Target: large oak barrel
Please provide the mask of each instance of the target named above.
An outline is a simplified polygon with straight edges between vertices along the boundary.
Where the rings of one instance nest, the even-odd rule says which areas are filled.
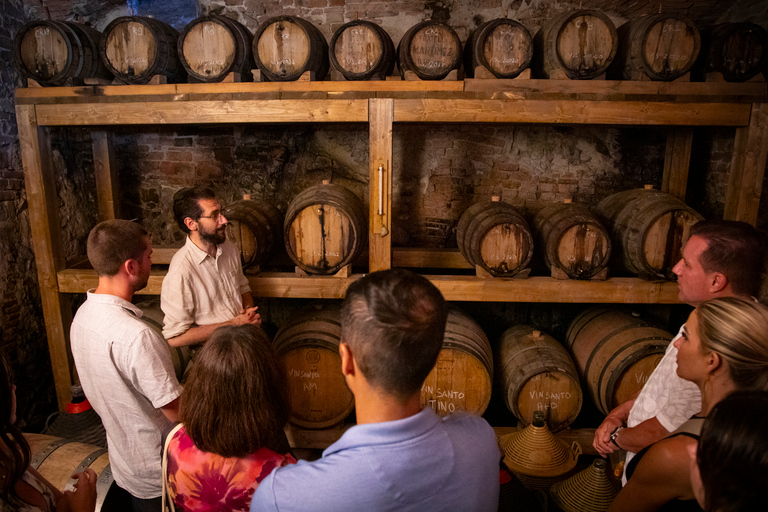
[[[591,79],[605,72],[615,57],[618,46],[618,36],[614,25],[606,15],[597,10],[576,10],[565,12],[546,22],[534,38],[535,49],[534,60],[534,69],[539,76],[547,78],[560,78],[560,73],[565,75],[561,78],[580,79]]]
[[[529,226],[523,217],[510,204],[495,200],[479,202],[469,207],[461,216],[457,226],[457,241],[460,252],[471,265],[478,265],[496,277],[512,277],[526,267],[532,258],[533,250],[533,239]]]
[[[70,79],[79,84],[86,78],[112,78],[111,74],[103,64],[99,55],[99,46],[102,34],[89,26],[72,22],[60,21],[35,21],[25,24],[16,35],[14,43],[15,62],[23,75],[45,86],[63,86]]]
[[[492,350],[487,337],[482,329],[472,318],[457,308],[450,308],[448,314],[443,344],[435,366],[425,380],[421,390],[421,402],[424,407],[432,407],[438,415],[445,415],[460,411],[482,415],[489,403],[492,390],[493,374],[493,363]]]
[[[444,78],[454,69],[460,69],[462,58],[462,47],[459,37],[451,27],[442,22],[434,20],[428,20],[415,25],[405,32],[398,45],[398,61],[401,74],[405,77],[405,71],[413,71],[421,80],[440,80]]]
[[[661,191],[646,188],[623,191],[607,197],[597,205],[596,210],[608,227],[614,241],[614,260],[620,263],[626,269],[643,277],[676,279],[672,269],[682,256],[682,248],[690,235],[690,227],[704,218],[677,198]]]
[[[354,193],[339,185],[324,183],[307,188],[299,193],[290,204],[286,212],[284,224],[285,246],[289,256],[302,270],[313,274],[332,274],[349,264],[360,254],[367,241],[368,222],[364,205]]]
[[[290,421],[298,426],[308,428],[326,428],[342,422],[351,412],[354,406],[354,397],[347,387],[341,368],[339,346],[341,333],[340,318],[340,306],[333,304],[324,303],[311,306],[301,311],[279,330],[274,340],[273,345],[285,364],[292,410]]]
[[[576,317],[570,325],[566,335],[566,344],[572,355],[578,371],[594,402],[600,411],[607,414],[615,407],[629,399],[641,389],[662,357],[672,337],[668,332],[653,326],[634,316],[620,311],[602,308],[591,308]]]
[[[464,66],[465,74],[469,77],[474,77],[475,67],[483,66],[497,78],[506,79],[515,78],[523,71],[529,67],[533,54],[533,40],[529,31],[519,22],[505,18],[499,18],[485,23],[476,29],[471,35],[464,48]]]
[[[508,409],[525,425],[531,424],[533,417],[533,412],[537,410],[544,411],[550,431],[558,431],[570,425],[576,418],[582,406],[582,394],[578,374],[570,355],[562,345],[550,336],[527,325],[519,325],[507,329],[502,335],[496,359],[498,383]]]
[[[118,79],[131,84],[146,84],[156,75],[165,76],[169,82],[178,82],[185,74],[177,52],[178,32],[169,25],[153,18],[134,16],[117,17],[105,28],[100,47],[100,54],[105,65]]]
[[[266,20],[258,29],[253,40],[253,53],[254,59],[263,77],[270,81],[297,81],[305,71],[314,72],[316,80],[323,80],[329,71],[328,45],[322,33],[312,24],[304,19],[293,16],[278,16]]]
[[[537,239],[537,245],[542,248],[546,266],[558,268],[574,279],[589,279],[608,266],[611,250],[611,241],[607,230],[593,213],[585,206],[569,203],[550,204],[538,212],[534,218],[533,224]]]
[[[231,72],[240,73],[242,81],[250,81],[252,76],[251,71],[253,65],[251,53],[252,35],[247,28],[237,21],[225,16],[213,15],[195,19],[184,28],[178,39],[178,54],[185,69],[190,77],[203,82],[220,82]]]
[[[364,20],[355,20],[342,25],[333,35],[330,44],[329,56],[331,65],[348,80],[367,80],[372,78],[383,79],[393,72],[396,56],[395,47],[389,34],[378,24]]]
[[[283,214],[272,204],[263,200],[254,200],[249,198],[230,203],[221,212],[228,219],[227,232],[227,237],[236,243],[240,251],[242,263],[244,268],[265,263],[271,258],[276,248],[282,245],[283,239]]]
[[[614,65],[617,70],[617,77],[625,79],[640,79],[643,74],[653,80],[671,81],[687,73],[695,63],[698,57],[701,45],[701,39],[698,29],[691,20],[681,15],[666,13],[646,16],[628,22],[618,27],[619,43],[619,51]]]
[[[765,29],[758,25],[750,23],[725,23],[710,27],[702,31],[703,50],[702,55],[703,68],[705,72],[720,71],[727,82],[741,82],[751,79],[763,70],[768,62],[768,34]]]

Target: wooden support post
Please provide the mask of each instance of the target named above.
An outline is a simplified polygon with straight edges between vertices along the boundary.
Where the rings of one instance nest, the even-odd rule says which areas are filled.
[[[63,410],[71,398],[71,357],[68,348],[68,337],[72,316],[69,300],[62,300],[58,287],[57,272],[65,269],[66,264],[61,235],[58,202],[52,163],[52,152],[48,129],[37,126],[35,105],[16,105],[16,112],[30,222],[48,343],[59,409]]]
[[[666,150],[661,190],[672,195],[680,200],[685,201],[690,163],[693,133],[692,128],[680,128],[671,128],[667,137]]]
[[[369,272],[392,268],[391,228],[392,158],[392,136],[394,112],[394,101],[390,99],[370,99],[368,104],[369,116],[370,157],[369,184]]]
[[[93,156],[100,221],[118,218],[121,216],[119,203],[120,193],[116,161],[114,155],[112,133],[107,131],[95,130],[92,133]]]
[[[749,125],[744,128],[737,128],[725,205],[724,218],[728,220],[738,220],[747,222],[753,225],[756,223],[768,153],[768,103],[755,103],[752,107]]]

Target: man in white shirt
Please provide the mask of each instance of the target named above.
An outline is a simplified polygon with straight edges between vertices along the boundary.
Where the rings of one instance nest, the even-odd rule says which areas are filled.
[[[174,217],[180,229],[188,235],[185,245],[173,257],[167,274],[163,281],[161,293],[161,307],[165,315],[163,333],[169,344],[174,347],[204,343],[215,329],[224,325],[261,324],[261,318],[254,304],[248,281],[243,272],[239,253],[235,244],[226,239],[227,220],[221,212],[221,205],[212,190],[202,187],[180,189],[174,196],[173,203]]]

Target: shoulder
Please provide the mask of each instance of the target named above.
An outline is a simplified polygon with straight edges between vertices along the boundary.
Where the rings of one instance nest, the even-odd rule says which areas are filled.
[[[638,464],[634,476],[644,480],[652,480],[665,483],[673,483],[677,481],[689,481],[689,456],[687,450],[688,445],[697,443],[696,439],[686,435],[676,435],[664,439],[652,445],[643,458]]]

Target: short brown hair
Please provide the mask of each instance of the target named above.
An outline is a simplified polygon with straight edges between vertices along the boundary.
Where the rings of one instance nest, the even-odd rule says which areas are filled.
[[[187,433],[198,449],[227,457],[244,457],[277,440],[289,418],[290,406],[285,371],[263,330],[255,326],[247,324],[239,326],[225,326],[217,329],[199,352],[189,373],[180,400],[180,416],[185,425]]]
[[[410,271],[398,269],[373,272],[354,282],[347,290],[341,313],[341,340],[349,346],[360,369],[368,382],[373,386],[383,390],[401,400],[407,399],[420,390],[422,384],[434,366],[442,346],[447,316],[445,301],[439,290],[427,279]]]
[[[121,266],[129,259],[139,260],[148,246],[148,232],[139,224],[128,220],[114,219],[101,222],[94,227],[89,234],[87,241],[87,257],[99,276],[115,276],[119,271]]]
[[[216,199],[215,193],[211,188],[197,186],[197,187],[182,188],[173,195],[173,209],[174,217],[179,227],[184,233],[189,234],[190,232],[184,221],[188,217],[196,221],[203,215],[203,211],[198,202],[203,199]]]

